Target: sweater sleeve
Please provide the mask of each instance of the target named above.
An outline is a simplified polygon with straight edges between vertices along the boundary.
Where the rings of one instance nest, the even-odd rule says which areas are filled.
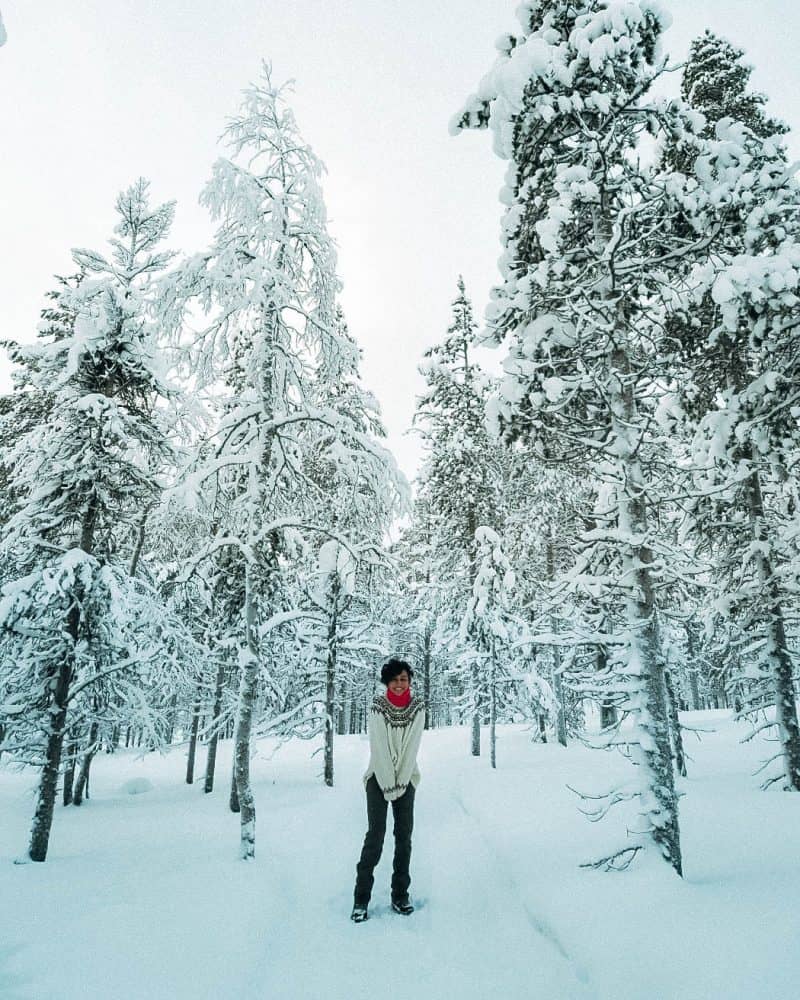
[[[387,725],[385,718],[381,713],[374,710],[370,712],[368,723],[368,730],[370,746],[371,768],[379,785],[384,793],[395,785],[395,767],[390,755]]]
[[[411,725],[408,737],[397,765],[397,779],[396,783],[404,792],[409,783],[416,767],[416,759],[420,744],[425,720],[424,711],[418,711]]]

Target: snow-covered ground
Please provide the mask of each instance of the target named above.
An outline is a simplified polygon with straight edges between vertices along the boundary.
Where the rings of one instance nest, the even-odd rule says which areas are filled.
[[[647,857],[621,876],[580,870],[578,864],[616,843],[624,820],[613,815],[595,826],[579,816],[570,786],[602,788],[629,766],[617,757],[583,748],[533,744],[520,726],[501,729],[498,771],[467,755],[468,730],[453,729],[425,734],[420,760],[424,778],[417,797],[412,893],[420,909],[407,919],[389,912],[390,836],[377,876],[370,921],[360,926],[349,922],[353,874],[366,820],[359,775],[368,755],[365,738],[339,738],[335,789],[325,788],[319,777],[321,760],[307,743],[262,744],[254,768],[258,812],[257,859],[247,864],[237,858],[238,820],[226,809],[227,779],[209,796],[182,783],[183,753],[99,756],[94,766],[91,802],[80,808],[58,809],[47,863],[12,865],[27,843],[33,775],[0,771],[0,993],[3,1000],[357,1000],[380,997],[446,1000],[601,998],[605,1000],[795,1000],[800,979],[800,796],[760,791],[752,773],[769,748],[737,742],[741,732],[724,713],[689,713],[684,720],[717,730],[686,742],[692,758],[681,811],[686,878],[681,882],[663,862]],[[222,749],[219,773],[228,779],[230,747]]]

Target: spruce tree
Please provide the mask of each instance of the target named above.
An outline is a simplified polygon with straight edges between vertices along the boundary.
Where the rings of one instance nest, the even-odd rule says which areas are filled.
[[[697,470],[692,516],[695,539],[715,566],[719,595],[710,615],[737,708],[755,716],[774,704],[783,772],[767,778],[800,791],[800,735],[792,674],[793,659],[789,629],[797,586],[798,550],[792,525],[797,505],[790,472],[796,460],[798,442],[791,411],[800,358],[792,312],[796,304],[799,251],[797,217],[800,196],[779,139],[786,127],[767,115],[764,96],[747,90],[751,69],[742,63],[742,52],[708,32],[694,43],[684,72],[683,93],[707,123],[699,138],[686,137],[672,160],[684,174],[677,205],[686,223],[709,234],[707,251],[693,260],[684,310],[675,312],[669,328],[675,347],[676,365],[685,371],[678,383],[682,424],[693,437],[691,456]],[[744,662],[735,650],[747,649]]]
[[[74,287],[64,283],[52,309],[45,311],[45,336],[33,346],[14,345],[11,355],[21,368],[21,382],[49,403],[11,455],[14,488],[20,507],[5,527],[2,542],[4,560],[15,567],[15,578],[4,586],[0,608],[4,653],[15,668],[3,676],[3,701],[13,709],[5,733],[21,756],[32,756],[41,768],[29,849],[32,861],[46,860],[63,745],[71,705],[90,697],[96,708],[105,688],[152,657],[152,632],[161,624],[156,597],[149,589],[134,586],[128,574],[127,548],[143,507],[159,497],[158,471],[171,452],[156,404],[170,395],[162,377],[157,344],[159,325],[153,320],[154,276],[167,265],[172,255],[158,248],[173,221],[173,203],[150,208],[147,182],[141,179],[117,197],[118,221],[108,257],[93,251],[75,250],[72,257],[89,276]]]
[[[681,79],[681,95],[691,108],[702,113],[706,123],[700,134],[705,138],[713,138],[716,125],[725,117],[743,124],[756,138],[765,139],[784,134],[789,130],[786,124],[766,114],[767,96],[749,88],[753,68],[744,62],[744,51],[707,29],[703,35],[693,40]]]
[[[321,184],[322,164],[302,138],[282,88],[274,86],[267,65],[260,79],[246,90],[238,113],[229,121],[223,137],[230,156],[219,159],[202,197],[218,227],[210,249],[186,262],[172,280],[170,292],[177,317],[187,329],[193,305],[205,311],[205,327],[193,339],[187,360],[204,394],[212,397],[218,416],[186,480],[187,490],[210,490],[219,513],[215,536],[197,551],[181,575],[185,582],[222,548],[229,549],[240,566],[243,580],[237,642],[239,685],[234,756],[234,802],[241,814],[241,857],[253,858],[255,850],[255,801],[249,776],[260,677],[270,676],[270,661],[277,660],[281,634],[304,613],[290,579],[295,554],[318,528],[322,492],[307,474],[313,458],[332,463],[342,480],[355,471],[359,476],[386,461],[386,452],[364,431],[365,410],[354,404],[350,374],[358,366],[358,348],[342,326],[336,300],[340,285],[336,272],[336,251],[328,230]],[[344,399],[334,401],[331,386],[340,375]]]
[[[679,108],[648,99],[647,91],[664,66],[660,42],[666,16],[648,2],[605,5],[599,0],[536,0],[518,8],[522,33],[507,39],[496,64],[452,124],[454,128],[491,127],[496,151],[509,161],[504,200],[502,279],[487,315],[498,340],[507,339],[509,353],[492,417],[505,439],[525,441],[533,460],[581,462],[600,482],[583,557],[573,572],[574,587],[602,600],[611,618],[595,641],[619,636],[608,655],[635,726],[629,742],[642,779],[638,790],[642,827],[678,874],[682,868],[677,798],[671,755],[668,712],[657,628],[659,579],[663,570],[651,513],[659,499],[657,470],[648,466],[654,377],[659,369],[651,347],[662,321],[663,295],[677,247],[664,247],[662,209],[668,196],[665,178],[643,166],[635,153],[642,134],[682,132],[688,125]],[[631,857],[640,846],[621,851]]]
[[[427,386],[419,400],[416,421],[422,432],[425,454],[421,478],[425,495],[432,513],[439,522],[439,532],[448,552],[450,586],[457,622],[461,619],[470,600],[478,568],[476,532],[481,525],[496,524],[496,490],[499,479],[495,450],[490,444],[485,425],[485,410],[491,385],[473,358],[476,323],[463,281],[459,276],[451,323],[444,339],[426,352],[422,370]],[[476,756],[480,754],[484,686],[480,658],[472,657],[468,680],[472,725],[471,753]]]

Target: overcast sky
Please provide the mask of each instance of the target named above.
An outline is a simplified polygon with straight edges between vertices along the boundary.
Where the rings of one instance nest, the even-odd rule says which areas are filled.
[[[344,307],[351,331],[364,349],[363,381],[381,400],[392,446],[404,471],[412,477],[420,452],[407,434],[421,382],[415,370],[422,354],[447,328],[457,275],[461,272],[480,316],[496,273],[500,209],[497,196],[505,166],[493,156],[486,133],[448,136],[447,122],[492,63],[494,38],[515,26],[513,0],[0,0],[9,42],[0,50],[0,226],[0,320],[2,335],[29,340],[54,273],[70,273],[69,247],[103,248],[113,225],[115,194],[141,174],[151,180],[155,199],[179,201],[171,246],[190,253],[203,248],[212,229],[196,200],[217,154],[216,140],[242,88],[258,75],[261,58],[272,60],[275,80],[296,79],[293,105],[302,133],[328,167],[325,189],[332,232],[339,244]],[[745,49],[755,69],[754,84],[770,95],[770,110],[790,123],[795,134],[790,143],[798,153],[800,5],[794,0],[666,0],[675,20],[665,44],[676,61],[685,57],[690,39],[708,27]]]

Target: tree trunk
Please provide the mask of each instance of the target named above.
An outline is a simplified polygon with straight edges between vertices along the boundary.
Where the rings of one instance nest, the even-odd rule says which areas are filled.
[[[80,620],[80,610],[76,598],[67,615],[66,629],[72,645],[51,677],[52,691],[44,763],[41,771],[32,826],[28,853],[31,861],[44,862],[48,851],[67,714],[69,687],[73,672],[73,650],[78,640]]]
[[[97,722],[93,721],[90,727],[87,751],[83,755],[73,794],[73,803],[76,807],[81,805],[84,798],[89,799],[89,777],[91,764],[97,748],[98,726]]]
[[[337,578],[333,575],[330,588],[332,604],[327,637],[326,670],[326,711],[324,761],[324,781],[327,787],[333,787],[334,777],[334,725],[337,642],[339,588]]]
[[[792,676],[792,662],[786,635],[784,615],[780,591],[767,555],[759,547],[755,556],[759,573],[768,602],[767,637],[767,661],[772,675],[778,732],[783,755],[784,768],[788,789],[800,792],[800,726],[798,722],[796,698]],[[753,539],[757,542],[765,541],[766,526],[759,471],[754,470],[748,480],[748,502]]]
[[[682,875],[682,861],[678,815],[678,801],[675,788],[664,677],[656,652],[656,638],[652,624],[641,617],[641,639],[637,644],[642,655],[641,659],[645,669],[643,677],[644,712],[639,714],[638,723],[649,737],[638,749],[646,762],[649,773],[647,795],[655,799],[657,804],[654,810],[647,810],[657,813],[659,822],[652,825],[651,834],[666,860],[671,864],[677,874]],[[652,554],[644,548],[639,553],[648,559],[637,572],[643,584],[646,574],[649,591],[651,583],[649,569]]]
[[[558,743],[565,747],[567,746],[567,738],[566,715],[564,701],[563,680],[561,672],[561,657],[559,647],[553,646],[553,668],[552,673],[553,689],[556,705],[555,731]]]
[[[240,852],[242,859],[249,860],[255,856],[255,830],[256,814],[254,797],[250,780],[250,763],[252,724],[256,698],[259,667],[254,586],[251,566],[247,564],[245,576],[245,623],[246,645],[241,652],[241,672],[236,729],[234,739],[234,765],[235,785],[238,798],[241,825],[240,836]]]
[[[678,875],[683,875],[677,797],[675,786],[663,665],[658,645],[655,593],[652,574],[653,554],[648,542],[647,487],[640,464],[635,430],[640,423],[626,342],[628,325],[624,302],[618,296],[613,303],[616,345],[611,360],[608,399],[614,448],[610,456],[616,465],[617,495],[616,527],[626,540],[622,547],[622,580],[629,581],[630,593],[626,601],[627,623],[630,633],[630,665],[634,666],[639,688],[634,719],[642,734],[636,750],[644,782],[643,794],[640,800],[653,840]],[[604,246],[611,239],[610,220],[604,219],[599,232]]]
[[[701,708],[698,674],[697,651],[694,634],[691,623],[688,620],[684,622],[684,632],[686,637],[687,649],[687,673],[692,710],[696,711]]]
[[[220,659],[215,680],[215,685],[212,721],[212,734],[209,741],[207,754],[204,787],[204,793],[211,793],[214,785],[215,769],[218,743],[220,734],[218,721],[221,713],[225,671],[225,662]]]
[[[688,679],[692,710],[697,711],[702,707],[700,698],[698,678],[698,667],[694,657],[691,647],[689,652],[690,660],[688,667]]]
[[[664,674],[665,689],[668,707],[673,757],[677,773],[683,777],[687,777],[687,772],[677,700],[672,677],[670,670],[665,669]]]
[[[52,696],[50,701],[45,754],[37,795],[28,853],[31,860],[42,863],[46,859],[53,816],[68,708],[69,689],[74,669],[74,650],[80,634],[82,588],[76,581],[71,606],[66,615],[65,631],[70,641],[69,647],[59,665],[53,669],[48,680]],[[92,552],[94,534],[98,511],[96,498],[91,498],[81,524],[80,548],[88,555]]]
[[[188,751],[186,777],[185,779],[187,784],[192,784],[194,780],[194,772],[196,756],[196,751],[201,708],[198,690],[198,693],[192,707],[192,718]]]
[[[349,704],[348,723],[348,727],[347,731],[349,735],[354,735],[358,733],[358,722],[357,703],[354,696],[351,691]]]
[[[480,708],[478,692],[478,688],[477,667],[473,667],[472,674],[473,698],[471,728],[471,754],[474,756],[480,756],[481,750],[481,731]]]
[[[678,875],[682,875],[682,860],[678,814],[678,799],[675,788],[669,720],[663,662],[659,654],[652,572],[653,553],[647,544],[633,542],[623,561],[624,577],[635,581],[635,589],[628,603],[630,634],[631,661],[638,664],[640,691],[636,722],[645,737],[639,741],[638,753],[646,784],[644,813],[651,824],[651,836]],[[646,538],[646,514],[642,497],[643,483],[637,460],[630,460],[624,464],[621,480],[627,484],[628,495],[619,497],[621,525],[629,526],[631,538]]]
[[[490,740],[490,763],[492,768],[496,770],[496,731],[497,709],[497,692],[496,659],[495,644],[493,639],[491,644],[490,677],[490,716],[489,720]]]
[[[177,710],[177,691],[171,697],[169,703],[169,711],[167,721],[165,736],[165,742],[167,746],[171,746],[174,738],[174,734]]]
[[[600,704],[600,724],[601,730],[606,730],[611,728],[617,724],[618,719],[616,707],[608,698],[602,698]],[[598,645],[596,650],[595,659],[596,669],[599,674],[603,674],[607,672],[608,668],[608,656],[606,647],[603,645]]]
[[[84,798],[90,798],[88,786],[90,765],[94,755],[91,751],[87,751],[83,756],[81,760],[81,765],[75,780],[72,798],[72,804],[77,807],[83,804]]]
[[[563,746],[567,747],[567,737],[566,716],[564,700],[563,681],[561,670],[561,651],[557,645],[553,645],[552,650],[553,656],[551,677],[553,692],[556,704],[555,728],[557,741]],[[548,538],[545,546],[547,579],[551,584],[555,578],[555,563],[554,540],[551,534]],[[557,632],[557,623],[554,615],[551,615],[550,621],[553,637]]]
[[[73,785],[77,760],[79,749],[77,742],[73,740],[69,746],[63,781],[63,805],[67,806],[73,802]]]
[[[137,531],[137,538],[129,569],[129,574],[131,578],[135,578],[143,548],[146,531],[146,526],[147,518],[154,504],[148,504],[142,512]]]
[[[234,759],[232,769],[230,790],[229,799],[229,808],[232,813],[240,813],[240,806],[236,781],[236,774],[235,761]]]

